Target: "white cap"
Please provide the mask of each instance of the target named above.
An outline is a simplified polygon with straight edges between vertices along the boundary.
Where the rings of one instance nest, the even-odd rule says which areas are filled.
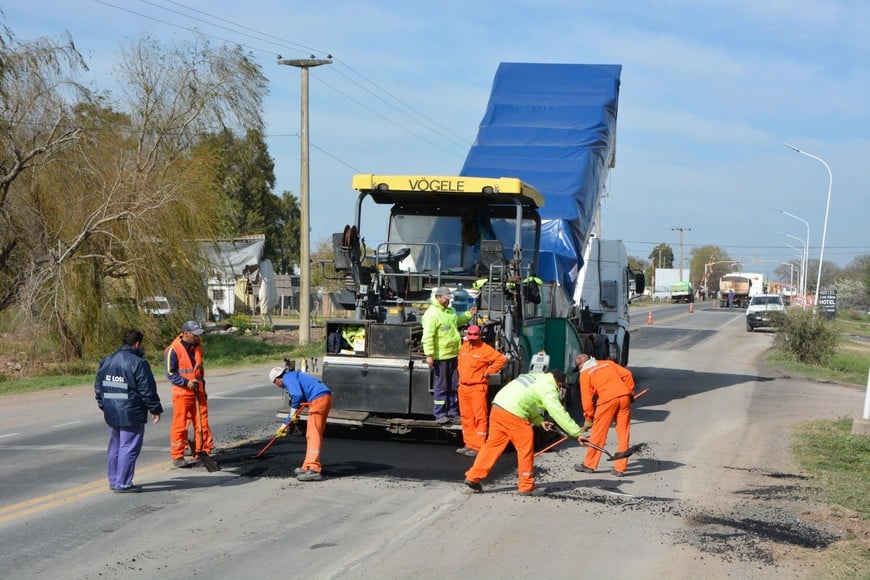
[[[275,367],[270,370],[269,375],[270,382],[273,382],[284,374],[286,369],[283,367]]]

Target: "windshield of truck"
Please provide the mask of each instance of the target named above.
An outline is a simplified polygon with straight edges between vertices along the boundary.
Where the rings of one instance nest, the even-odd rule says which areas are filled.
[[[396,214],[391,217],[388,238],[389,251],[394,252],[403,247],[408,247],[412,253],[401,265],[401,269],[414,272],[437,271],[439,266],[442,273],[473,273],[480,259],[481,240],[502,240],[504,260],[512,259],[515,236],[515,220],[467,214],[461,215],[442,215]],[[522,266],[526,269],[533,260],[535,244],[535,221],[528,219],[522,223]]]

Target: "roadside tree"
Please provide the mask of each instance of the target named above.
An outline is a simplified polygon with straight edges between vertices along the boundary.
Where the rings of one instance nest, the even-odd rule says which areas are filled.
[[[218,133],[227,127],[260,130],[262,102],[267,83],[260,70],[239,47],[213,47],[205,40],[172,47],[146,37],[126,48],[117,70],[124,96],[116,100],[67,90],[75,81],[56,82],[51,60],[39,60],[40,45],[18,45],[14,55],[30,65],[15,72],[30,81],[9,92],[8,68],[3,67],[6,115],[25,109],[38,109],[53,117],[36,122],[23,118],[1,118],[0,123],[15,129],[3,144],[3,153],[10,156],[13,170],[20,151],[44,150],[43,142],[63,129],[67,141],[42,157],[42,163],[13,174],[0,201],[5,223],[2,246],[16,253],[14,260],[5,260],[3,274],[10,282],[0,308],[16,307],[31,330],[38,329],[57,341],[66,357],[79,357],[88,352],[103,351],[116,337],[103,307],[113,294],[128,292],[139,298],[169,288],[178,301],[190,307],[204,300],[203,263],[197,240],[212,239],[219,231],[218,213],[225,205],[214,158],[197,149],[204,135]],[[59,53],[79,63],[80,57],[70,41],[47,54]]]

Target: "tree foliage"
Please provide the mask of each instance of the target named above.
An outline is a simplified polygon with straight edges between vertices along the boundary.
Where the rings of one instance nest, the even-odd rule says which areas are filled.
[[[740,264],[733,262],[726,251],[721,247],[713,245],[707,245],[693,249],[690,264],[691,279],[698,288],[705,288],[710,295],[715,295],[719,290],[719,280],[728,273],[740,270]]]
[[[270,156],[262,132],[249,129],[244,137],[238,137],[227,128],[218,134],[207,136],[199,146],[200,153],[214,159],[217,167],[217,180],[225,197],[220,222],[220,228],[224,236],[229,238],[259,233],[265,234],[264,258],[271,261],[277,273],[290,273],[298,263],[300,211],[297,198],[286,190],[280,198],[273,193],[275,180],[273,160]]]
[[[674,260],[674,256],[673,249],[667,243],[660,243],[653,249],[648,257],[653,264],[655,268],[673,268]]]
[[[261,131],[261,112],[266,83],[261,71],[239,47],[213,47],[204,39],[172,48],[146,37],[128,47],[116,73],[124,89],[124,100],[113,101],[107,94],[97,99],[74,82],[75,64],[82,63],[70,40],[56,44],[44,42],[4,44],[3,62],[23,64],[0,69],[5,108],[0,119],[3,134],[0,205],[3,220],[0,310],[14,306],[26,317],[30,327],[47,329],[68,356],[82,356],[85,352],[117,344],[119,318],[103,306],[119,296],[171,295],[186,317],[205,299],[204,279],[208,272],[197,241],[218,235],[218,213],[224,206],[215,159],[197,148],[205,135],[219,133],[229,126]]]

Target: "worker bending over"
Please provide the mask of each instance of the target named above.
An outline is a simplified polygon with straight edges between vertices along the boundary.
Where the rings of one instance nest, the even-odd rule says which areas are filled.
[[[275,436],[280,437],[286,436],[290,423],[299,421],[298,415],[301,405],[308,405],[306,435],[306,453],[303,465],[299,468],[295,468],[294,473],[299,481],[319,481],[323,479],[320,455],[323,438],[332,401],[331,391],[326,385],[314,377],[301,372],[281,367],[274,367],[269,374],[270,381],[278,387],[287,391],[290,399],[290,410],[287,420],[277,429]]]
[[[574,359],[580,371],[578,380],[585,422],[584,430],[591,428],[588,441],[600,447],[604,447],[610,426],[615,420],[617,437],[617,453],[627,451],[629,447],[630,433],[631,405],[633,401],[635,384],[631,371],[610,360],[597,360],[582,352]],[[574,465],[575,470],[586,473],[593,473],[597,469],[601,456],[601,452],[589,446],[583,463]],[[614,461],[611,473],[618,477],[624,476],[627,468],[627,458],[621,458]]]
[[[523,495],[539,495],[545,493],[545,488],[536,489],[534,474],[534,443],[533,424],[550,431],[553,427],[553,422],[543,420],[539,409],[544,409],[555,422],[571,437],[576,437],[581,445],[588,440],[581,436],[582,429],[570,416],[560,402],[560,390],[566,389],[565,374],[559,370],[552,370],[547,373],[533,373],[523,374],[506,384],[495,396],[489,422],[489,435],[471,467],[465,474],[465,484],[475,492],[482,492],[481,480],[486,478],[510,441],[516,450],[518,467],[518,492]]]

